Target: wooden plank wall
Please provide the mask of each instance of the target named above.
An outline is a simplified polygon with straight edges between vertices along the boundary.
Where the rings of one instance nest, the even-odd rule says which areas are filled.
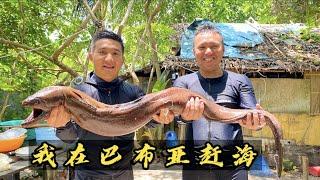
[[[275,114],[282,126],[284,139],[293,140],[296,144],[313,145],[320,145],[320,135],[319,131],[320,127],[320,88],[320,75],[309,75],[304,79],[291,79],[287,78],[283,79],[269,79],[255,78],[251,79],[254,87],[257,99],[260,100],[263,108]],[[244,135],[248,136],[264,138],[273,138],[272,132],[269,128],[265,128],[260,131],[253,131],[244,129]]]

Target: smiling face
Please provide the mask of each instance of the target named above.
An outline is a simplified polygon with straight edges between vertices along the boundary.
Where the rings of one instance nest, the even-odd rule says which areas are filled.
[[[95,74],[100,78],[108,82],[110,82],[116,78],[117,78],[119,72],[123,63],[123,53],[121,44],[119,42],[112,39],[108,39],[104,38],[105,39],[100,39],[95,42],[93,47],[89,54],[89,59],[93,62]]]
[[[221,35],[215,32],[211,31],[204,31],[197,34],[194,39],[194,49],[193,49],[196,60],[196,62],[199,68],[200,73],[205,77],[211,78],[214,77],[218,77],[222,75],[222,71],[220,65],[223,57],[224,51],[223,39]]]

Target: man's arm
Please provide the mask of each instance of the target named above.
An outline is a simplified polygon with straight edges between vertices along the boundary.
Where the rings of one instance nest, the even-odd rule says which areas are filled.
[[[73,121],[69,121],[64,127],[60,127],[56,128],[56,136],[64,142],[67,143],[71,143],[75,142],[78,138],[78,134],[79,126],[75,123]]]
[[[197,97],[195,98],[190,98],[190,99],[187,103],[179,119],[181,119],[185,122],[186,121],[190,121],[200,119],[201,115],[202,116],[204,109],[204,103],[200,101],[201,100]],[[178,87],[188,89],[188,87],[183,78],[177,78],[173,85],[174,87]]]
[[[255,109],[257,103],[254,91],[253,86],[250,80],[247,76],[243,75],[241,75],[242,77],[240,78],[242,78],[239,85],[239,89],[240,107],[244,109]]]
[[[252,84],[250,80],[247,76],[243,75],[243,80],[239,87],[240,89],[239,93],[240,97],[240,105],[242,108],[249,109],[257,109],[257,111],[253,113],[248,113],[245,119],[240,120],[239,123],[242,126],[249,129],[256,130],[260,130],[266,124],[264,116],[260,113],[259,114],[259,110],[263,110],[263,108],[258,104],[257,104]]]

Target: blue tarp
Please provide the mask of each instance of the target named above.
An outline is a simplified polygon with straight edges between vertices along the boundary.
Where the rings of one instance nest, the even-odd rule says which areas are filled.
[[[269,58],[265,54],[256,51],[246,52],[241,52],[239,47],[253,47],[263,42],[263,38],[257,30],[251,26],[247,24],[235,23],[214,23],[208,20],[197,20],[192,23],[182,35],[181,44],[181,51],[180,57],[190,59],[195,58],[192,51],[193,47],[193,41],[196,29],[200,26],[204,25],[208,25],[213,26],[223,35],[225,48],[224,57],[236,58],[245,59],[262,59]]]

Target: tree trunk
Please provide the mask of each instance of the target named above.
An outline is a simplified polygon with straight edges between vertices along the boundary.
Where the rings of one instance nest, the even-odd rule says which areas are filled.
[[[152,12],[150,10],[150,1],[147,1],[144,8],[145,9],[145,13],[148,15],[147,20],[146,30],[148,34],[150,40],[152,55],[152,63],[155,68],[155,70],[157,75],[157,79],[159,79],[161,75],[160,66],[159,67],[157,48],[156,42],[155,40],[152,33],[152,26],[151,26],[155,16],[158,14],[161,8],[163,1],[159,1],[158,3]]]
[[[0,121],[1,121],[4,115],[5,111],[8,106],[9,96],[10,98],[10,93],[6,92],[4,94],[4,98],[2,99],[4,99],[0,113]]]
[[[153,78],[154,70],[154,65],[151,70],[150,76],[148,82],[147,88],[146,92],[147,94],[151,92],[151,83]]]
[[[149,27],[147,28],[148,30],[148,34],[150,39],[151,45],[152,56],[150,57],[152,57],[151,62],[152,60],[153,67],[155,67],[156,75],[157,75],[157,79],[160,79],[161,73],[160,67],[158,59],[157,47],[156,42],[153,36],[152,31],[151,24],[148,24]]]

